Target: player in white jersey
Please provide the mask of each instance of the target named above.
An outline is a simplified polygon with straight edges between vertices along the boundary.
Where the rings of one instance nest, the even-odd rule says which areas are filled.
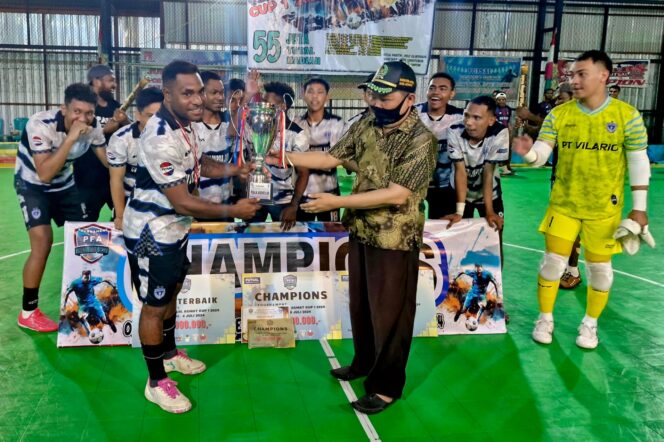
[[[134,115],[136,121],[130,125],[122,128],[111,136],[106,153],[109,166],[111,191],[114,208],[114,224],[116,229],[122,230],[122,222],[126,201],[130,196],[135,185],[135,179],[138,162],[138,146],[140,135],[149,119],[158,111],[163,101],[163,92],[154,86],[140,91],[136,98],[137,109]]]
[[[283,230],[289,230],[296,222],[299,205],[307,185],[309,171],[304,168],[283,168],[272,166],[268,166],[272,177],[274,205],[263,205],[251,222],[265,222],[269,213],[273,222],[280,221]],[[288,112],[293,103],[295,94],[292,88],[285,83],[271,82],[264,85],[265,100],[275,106]],[[284,147],[287,152],[304,152],[309,150],[309,139],[307,131],[287,117],[285,124],[285,134]],[[275,136],[274,147],[278,147],[279,139]]]
[[[501,257],[502,255],[502,234],[504,211],[500,178],[496,165],[507,160],[509,147],[509,129],[497,122],[495,114],[496,105],[491,96],[479,96],[470,101],[464,112],[464,125],[459,124],[451,127],[448,136],[448,154],[454,165],[454,179],[453,184],[457,194],[456,213],[448,216],[451,226],[463,218],[473,218],[476,209],[481,217],[485,217],[489,225],[499,230],[501,239]]]
[[[145,392],[146,398],[168,412],[181,413],[191,409],[191,403],[178,389],[166,373],[174,370],[186,374],[196,374],[205,370],[205,364],[190,358],[175,346],[175,331],[177,296],[188,271],[189,263],[186,255],[188,235],[193,217],[201,219],[215,219],[229,217],[248,219],[253,217],[259,206],[256,200],[241,200],[235,205],[218,204],[194,195],[201,176],[213,178],[248,173],[249,169],[219,163],[201,153],[191,121],[201,121],[203,112],[202,97],[204,88],[196,66],[183,61],[173,61],[163,69],[164,102],[160,110],[148,122],[140,138],[139,157],[134,193],[125,210],[123,223],[125,243],[131,270],[132,282],[143,304],[138,331],[149,374]]]
[[[205,89],[203,100],[203,121],[193,123],[197,134],[201,151],[211,158],[223,164],[232,164],[233,137],[228,135],[229,125],[226,114],[222,112],[225,102],[224,86],[219,75],[210,71],[203,71],[201,76]],[[232,177],[223,177],[221,178],[201,178],[199,193],[201,197],[217,203],[230,204],[233,190]],[[228,217],[217,221],[234,221]]]
[[[85,204],[75,185],[72,163],[92,147],[99,160],[105,164],[105,139],[94,113],[97,97],[89,86],[80,83],[67,86],[64,103],[59,109],[39,112],[30,118],[21,136],[16,159],[14,184],[30,240],[30,252],[23,268],[23,308],[18,318],[18,324],[22,327],[42,332],[56,331],[58,327],[56,323],[43,314],[38,307],[39,288],[53,241],[52,219],[60,227],[67,221],[84,221],[89,219]]]
[[[463,122],[463,110],[449,104],[450,100],[454,98],[455,92],[455,81],[448,73],[438,72],[431,77],[427,93],[427,102],[419,104],[415,106],[420,113],[420,119],[437,138],[439,149],[436,168],[427,192],[428,212],[429,219],[439,219],[456,212],[456,194],[451,182],[452,178],[452,163],[449,158],[447,148],[448,131],[450,126]]]
[[[309,150],[326,152],[340,139],[344,132],[344,123],[341,117],[332,114],[325,109],[329,94],[330,86],[328,82],[321,78],[311,78],[303,85],[304,95],[304,100],[307,105],[307,112],[300,117],[295,119],[296,123],[307,131],[309,135]],[[317,193],[325,193],[340,194],[336,168],[327,170],[310,170],[308,182],[304,195],[305,199],[307,195]],[[300,221],[340,221],[339,211],[335,210],[318,213],[309,213],[299,210],[296,218]]]
[[[346,121],[344,125],[343,133],[345,134],[350,128],[354,123],[358,121],[365,116],[370,112],[370,105],[371,95],[367,88],[367,83],[372,82],[374,74],[372,72],[365,80],[365,81],[357,86],[358,89],[362,90],[362,98],[367,106],[363,111],[355,115]]]

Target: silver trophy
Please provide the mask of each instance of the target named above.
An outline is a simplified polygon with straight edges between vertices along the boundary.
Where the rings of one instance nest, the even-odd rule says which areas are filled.
[[[268,151],[272,148],[277,132],[279,113],[275,106],[266,102],[253,102],[247,104],[242,127],[245,133],[240,136],[249,135],[253,148],[254,160],[256,165],[255,169],[249,177],[248,182],[247,196],[250,198],[257,198],[262,205],[269,205],[274,204],[273,197],[273,187],[271,177],[264,172],[265,166],[265,158]]]

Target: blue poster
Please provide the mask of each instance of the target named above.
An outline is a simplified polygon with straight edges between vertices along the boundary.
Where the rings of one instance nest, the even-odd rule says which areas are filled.
[[[469,56],[441,56],[441,71],[448,73],[453,77],[456,83],[456,100],[470,100],[480,95],[491,95],[493,91],[498,90],[505,93],[508,101],[517,101],[518,87],[522,61],[521,58]]]

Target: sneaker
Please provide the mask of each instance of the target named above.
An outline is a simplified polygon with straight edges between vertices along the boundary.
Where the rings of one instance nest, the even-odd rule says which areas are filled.
[[[201,361],[190,358],[187,354],[185,350],[178,350],[174,357],[168,359],[164,359],[164,368],[167,373],[175,371],[187,375],[191,375],[200,373],[206,370],[206,365]]]
[[[560,283],[560,289],[571,290],[578,286],[582,281],[580,274],[578,276],[574,276],[571,272],[566,271],[561,278]]]
[[[538,319],[535,324],[536,324],[534,329],[532,333],[532,339],[539,343],[546,344],[550,344],[552,341],[552,337],[554,329],[554,325],[553,321],[549,321],[545,319]]]
[[[26,318],[24,318],[22,312],[19,312],[18,319],[18,326],[39,332],[53,332],[58,330],[58,324],[43,314],[39,308],[37,308]]]
[[[192,406],[188,398],[185,396],[178,390],[176,382],[167,377],[159,381],[158,382],[156,387],[151,387],[149,379],[145,389],[145,396],[147,400],[156,404],[165,411],[172,413],[184,413],[190,410]]]
[[[584,322],[583,321],[579,327],[579,333],[576,339],[576,346],[586,349],[595,349],[598,345],[599,342],[597,334],[597,325],[590,325]]]

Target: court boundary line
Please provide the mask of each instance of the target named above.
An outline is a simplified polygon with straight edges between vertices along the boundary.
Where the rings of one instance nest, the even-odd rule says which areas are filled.
[[[370,441],[380,442],[381,440],[375,428],[371,422],[368,415],[365,414],[353,409],[356,416]],[[321,338],[319,341],[322,348],[327,357],[329,362],[333,369],[339,368],[340,364],[337,359],[326,338]],[[340,380],[339,382],[349,402],[357,401],[357,397],[349,382]]]
[[[2,256],[0,256],[0,261],[24,254],[28,253],[32,250],[31,249],[27,249],[27,250],[22,251]],[[65,243],[63,242],[58,242],[52,244],[51,248],[62,245]]]
[[[649,283],[658,287],[664,288],[664,284],[636,275],[613,268],[613,272],[618,274],[632,278],[640,281]],[[544,250],[536,249],[519,245],[507,243],[505,241],[504,245],[510,247],[523,250],[530,251],[542,254],[546,253]],[[579,259],[579,262],[586,264],[585,260]]]

